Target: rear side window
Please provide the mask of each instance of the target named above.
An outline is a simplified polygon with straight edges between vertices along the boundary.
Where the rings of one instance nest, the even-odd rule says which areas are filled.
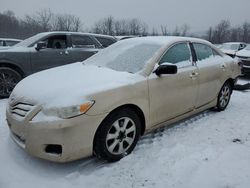
[[[107,47],[116,42],[114,41],[116,40],[107,39],[109,38],[99,37],[95,37],[102,45],[103,47]]]
[[[214,54],[218,54],[217,53],[213,51],[210,47],[204,44],[197,43],[193,43],[194,48],[196,53],[197,59],[199,61],[206,59],[213,56]]]
[[[187,43],[179,43],[181,44],[177,44],[169,49],[163,56],[159,63],[160,64],[164,63],[164,62],[168,63],[172,63],[174,64],[186,62],[189,63],[191,62],[191,55],[189,47]]]
[[[90,37],[86,36],[73,35],[72,37],[71,35],[72,43],[72,47],[75,48],[95,48],[95,43]]]

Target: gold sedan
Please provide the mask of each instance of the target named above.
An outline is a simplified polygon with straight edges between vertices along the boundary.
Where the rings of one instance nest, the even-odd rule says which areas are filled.
[[[84,62],[60,67],[36,73],[22,80],[15,88],[10,97],[7,109],[7,119],[11,134],[15,142],[33,156],[57,162],[66,162],[93,155],[109,161],[116,161],[132,152],[138,140],[143,134],[160,126],[165,126],[210,108],[215,108],[219,111],[224,110],[228,105],[234,84],[240,73],[240,67],[233,59],[225,55],[210,43],[201,39],[178,37],[142,37],[120,41],[101,51]]]

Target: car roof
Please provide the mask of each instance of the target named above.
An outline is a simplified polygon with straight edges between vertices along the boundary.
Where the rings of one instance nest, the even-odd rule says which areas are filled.
[[[238,44],[236,45],[243,44],[247,44],[243,42],[227,42],[222,44]]]
[[[126,40],[135,41],[145,41],[155,43],[157,43],[161,45],[165,45],[169,43],[176,43],[184,41],[195,42],[200,43],[204,43],[209,45],[213,45],[211,43],[205,40],[197,38],[189,37],[173,36],[146,36],[144,37],[138,37],[126,39]]]
[[[93,33],[76,32],[62,31],[54,31],[50,32],[41,32],[45,35],[50,34],[67,34],[71,35],[69,34],[85,35],[89,35],[99,37],[97,36],[102,37],[103,37],[115,39],[115,37],[108,35],[99,34]]]
[[[18,39],[8,38],[0,38],[0,40],[9,41],[15,41],[19,42],[23,40]]]

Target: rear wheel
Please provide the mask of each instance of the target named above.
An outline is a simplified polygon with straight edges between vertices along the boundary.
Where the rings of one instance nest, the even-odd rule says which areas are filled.
[[[22,78],[20,74],[16,71],[10,68],[6,67],[0,67],[0,97],[3,98],[9,97],[9,96],[16,85]]]
[[[96,155],[100,158],[111,162],[119,160],[123,157],[132,152],[139,138],[141,130],[141,125],[140,120],[137,114],[131,109],[126,108],[124,109],[120,109],[113,112],[102,122],[96,134],[94,146],[94,151]]]
[[[219,93],[217,102],[217,106],[216,106],[218,111],[222,111],[226,109],[225,108],[228,106],[231,96],[232,92],[232,88],[229,82],[226,82],[222,87]]]

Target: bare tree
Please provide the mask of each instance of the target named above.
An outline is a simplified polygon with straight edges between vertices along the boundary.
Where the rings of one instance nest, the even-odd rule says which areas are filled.
[[[158,36],[159,35],[158,31],[154,26],[152,29],[151,36]]]
[[[54,17],[52,25],[52,30],[57,31],[71,31],[78,32],[81,28],[82,24],[80,18],[77,17],[73,15],[69,14],[58,14],[55,16]]]
[[[167,36],[168,34],[167,25],[161,25],[161,32],[163,36]]]
[[[189,31],[190,27],[186,24],[185,24],[181,26],[180,31],[180,35],[182,36],[186,36],[188,31]]]
[[[127,35],[129,33],[129,29],[128,22],[124,19],[120,20],[115,21],[114,28],[116,36],[117,35]]]
[[[242,29],[242,41],[244,41],[248,43],[250,42],[250,23],[246,22],[244,24],[243,22]]]
[[[111,16],[108,17],[103,19],[98,21],[99,22],[96,22],[92,30],[96,33],[106,34],[110,35],[114,35],[115,31],[114,30],[115,26],[115,22],[113,17]]]

